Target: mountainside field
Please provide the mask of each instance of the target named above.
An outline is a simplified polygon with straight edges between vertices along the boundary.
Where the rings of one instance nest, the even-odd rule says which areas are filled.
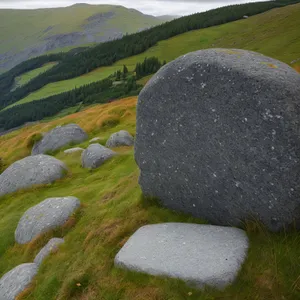
[[[70,7],[32,10],[0,10],[0,25],[1,29],[0,34],[0,73],[11,68],[17,64],[32,57],[55,51],[68,50],[73,47],[103,42],[112,39],[118,38],[127,33],[133,33],[159,24],[165,21],[155,17],[143,14],[135,10],[126,8],[121,6],[77,4]]]
[[[72,89],[104,78],[112,74],[117,70],[122,68],[124,64],[132,71],[138,62],[142,62],[147,57],[157,56],[161,61],[165,60],[168,62],[188,52],[209,48],[237,48],[255,51],[280,60],[288,64],[298,66],[292,62],[300,58],[300,3],[282,8],[273,10],[242,20],[218,26],[188,32],[167,40],[159,42],[156,46],[152,47],[144,53],[121,60],[117,62],[112,66],[98,69],[82,76],[67,80],[49,84],[40,89],[17,102],[12,106],[28,102],[45,98],[50,96],[68,91]]]
[[[179,280],[161,277],[156,277],[118,269],[113,266],[114,257],[127,240],[137,229],[146,224],[154,224],[164,222],[183,222],[202,223],[204,221],[170,211],[143,197],[138,182],[139,171],[134,160],[132,147],[117,148],[119,156],[106,163],[98,169],[92,171],[80,168],[80,153],[65,155],[63,149],[53,154],[57,158],[65,162],[70,169],[67,177],[54,183],[5,196],[0,198],[0,277],[19,264],[32,261],[38,251],[53,237],[64,237],[65,243],[60,249],[45,260],[32,284],[19,296],[18,300],[86,299],[113,300],[184,300],[188,299],[199,300],[219,300],[223,299],[250,300],[256,299],[273,300],[294,300],[300,297],[299,267],[300,261],[299,251],[300,237],[298,232],[271,234],[257,224],[248,224],[246,228],[250,241],[250,248],[247,260],[234,284],[221,291],[208,288],[202,290],[195,290]],[[46,132],[58,125],[76,123],[86,130],[90,138],[100,137],[100,142],[104,145],[111,133],[124,129],[135,135],[136,96],[108,104],[91,107],[81,112],[59,119],[26,127],[4,136],[0,137],[0,156],[6,166],[19,159],[29,155],[30,151],[28,144],[33,134]],[[42,235],[26,245],[17,245],[14,241],[14,232],[21,216],[30,207],[49,197],[61,197],[70,195],[81,199],[82,207],[62,229],[58,229]],[[88,141],[77,146],[87,148]]]

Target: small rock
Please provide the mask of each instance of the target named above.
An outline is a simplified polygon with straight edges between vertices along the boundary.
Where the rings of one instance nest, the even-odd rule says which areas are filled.
[[[4,275],[0,280],[0,300],[15,300],[16,297],[29,286],[32,280],[37,273],[39,267],[34,263],[27,263],[18,266],[9,272]]]
[[[15,239],[17,243],[21,244],[25,244],[29,242],[39,235],[64,224],[73,213],[76,209],[80,207],[80,202],[77,198],[73,197],[64,197],[62,198],[49,198],[35,206],[26,211],[20,220],[18,224],[17,228],[15,232]]]
[[[118,132],[111,135],[106,144],[106,147],[111,148],[113,148],[123,146],[130,146],[134,145],[134,140],[130,133],[124,130],[122,130]]]
[[[58,238],[52,238],[47,244],[46,246],[41,249],[41,250],[37,255],[34,260],[34,262],[38,267],[46,257],[51,253],[57,250],[60,244],[64,243],[64,239]]]
[[[235,279],[246,257],[248,246],[248,239],[244,231],[235,228],[206,225],[174,223],[167,223],[163,224],[149,225],[141,228],[131,237],[115,258],[115,265],[123,268],[155,275],[167,276],[180,279],[201,288],[207,285],[221,289],[232,283]]]
[[[84,149],[79,147],[74,148],[68,149],[63,152],[66,154],[70,154],[78,152],[80,152],[84,151]]]
[[[54,151],[59,149],[71,143],[80,143],[86,140],[88,136],[85,131],[75,124],[69,124],[65,126],[59,126],[55,128],[49,132],[45,134],[41,141],[37,142],[34,146],[32,150],[32,155],[43,154],[49,151]]]
[[[117,154],[113,151],[99,144],[91,144],[82,154],[82,166],[85,168],[93,168],[91,169],[97,168],[102,165],[105,161],[111,158]]]
[[[95,143],[100,141],[102,139],[98,137],[96,137],[92,139],[88,142],[93,143]]]
[[[35,185],[51,183],[58,179],[62,178],[66,174],[67,168],[65,164],[59,160],[53,157],[46,155],[36,155],[27,157],[14,163],[3,172],[0,176],[0,196],[10,193],[14,192],[21,189],[31,187]]]

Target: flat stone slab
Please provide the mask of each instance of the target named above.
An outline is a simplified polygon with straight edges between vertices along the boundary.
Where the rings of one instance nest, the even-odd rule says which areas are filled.
[[[4,275],[0,280],[0,300],[15,300],[16,297],[29,286],[32,280],[37,273],[39,267],[34,263],[27,263],[18,266],[9,272]]]
[[[34,260],[34,262],[37,266],[41,266],[40,265],[45,258],[50,254],[58,249],[59,245],[63,244],[64,243],[64,239],[60,238],[52,238],[47,244],[46,246],[41,249],[41,250],[37,255]]]
[[[79,147],[75,147],[75,148],[68,149],[63,152],[66,154],[72,154],[78,152],[83,152],[84,150],[84,149]]]
[[[111,158],[117,154],[113,151],[99,144],[91,144],[82,154],[82,167],[87,168],[94,169],[99,167],[107,160]]]
[[[100,141],[102,139],[98,137],[96,137],[92,139],[88,142],[93,143],[95,143]]]
[[[76,124],[70,124],[63,126],[58,126],[44,135],[41,141],[37,142],[34,146],[32,150],[32,155],[42,154],[50,151],[54,151],[59,149],[71,143],[80,143],[87,140],[88,136],[85,131]]]
[[[159,275],[166,276],[183,280],[192,285],[201,288],[206,285],[221,289],[232,283],[235,279],[246,257],[248,248],[248,239],[245,232],[239,229],[235,228],[206,225],[175,223],[167,223],[163,224],[150,225],[140,228],[128,241],[116,256],[115,261],[115,265],[120,267],[153,275]]]
[[[130,134],[130,133],[124,130],[119,131],[111,135],[106,144],[106,147],[111,148],[119,147],[124,146],[133,146],[134,144],[134,139]]]
[[[80,202],[77,198],[73,197],[65,197],[61,198],[49,198],[45,200],[39,204],[33,207],[26,211],[20,220],[18,224],[17,228],[15,232],[15,239],[17,243],[21,244],[25,244],[29,242],[39,235],[64,224],[68,219],[72,215],[76,209],[80,207]]]
[[[64,177],[68,170],[66,165],[61,161],[51,156],[45,155],[37,155],[35,156],[30,156],[20,160],[14,163],[5,170],[0,176],[0,196],[14,192],[22,189],[31,187],[35,185],[52,183],[53,182]]]

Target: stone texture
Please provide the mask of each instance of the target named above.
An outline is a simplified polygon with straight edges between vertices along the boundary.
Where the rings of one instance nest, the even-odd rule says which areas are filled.
[[[123,130],[120,131],[111,135],[106,144],[106,147],[111,148],[113,148],[123,146],[130,146],[134,145],[134,140],[132,136],[127,131]]]
[[[37,255],[34,260],[34,262],[38,267],[46,257],[50,254],[58,249],[59,245],[63,244],[64,243],[64,239],[60,238],[52,238],[47,244],[46,246],[41,249],[41,250]]]
[[[242,264],[246,257],[248,246],[248,239],[244,231],[234,228],[205,225],[174,223],[167,223],[163,224],[149,225],[141,228],[131,237],[115,258],[115,264],[121,267],[154,275],[162,275],[181,279],[200,288],[206,285],[212,286],[216,288],[223,288],[234,281]]]
[[[299,174],[300,124],[300,75],[286,64],[254,52],[234,49],[209,49],[188,54],[164,66],[148,83],[140,94],[137,107],[137,132],[135,144],[135,157],[141,171],[140,182],[144,194],[159,198],[165,206],[178,211],[182,211],[207,220],[213,224],[239,226],[246,219],[258,219],[273,231],[281,230],[294,222],[300,227],[300,178]]]
[[[92,143],[95,143],[100,141],[101,139],[98,137],[96,137],[92,139],[88,142]]]
[[[62,178],[66,174],[67,168],[65,164],[59,160],[53,157],[46,155],[36,155],[27,157],[14,163],[5,170],[0,176],[0,196],[17,191],[18,190],[40,184],[45,184],[53,182],[58,179]]]
[[[82,166],[85,168],[89,168],[93,169],[97,168],[102,165],[105,161],[111,158],[117,154],[113,151],[99,144],[91,144],[82,154]]]
[[[21,244],[25,244],[29,242],[39,235],[64,224],[68,219],[74,212],[74,211],[80,207],[80,202],[77,198],[73,197],[65,197],[61,198],[49,198],[35,206],[26,211],[20,220],[18,224],[17,228],[15,232],[15,239],[17,243]]]
[[[85,150],[84,149],[79,147],[75,147],[75,148],[68,149],[63,152],[66,154],[72,154],[77,152],[81,152]]]
[[[23,264],[18,266],[9,272],[4,275],[0,280],[0,300],[15,300],[16,297],[29,286],[32,280],[37,273],[38,269],[37,265],[34,263]]]
[[[32,155],[42,154],[50,151],[54,151],[59,149],[71,143],[80,143],[86,140],[88,136],[83,129],[81,129],[78,125],[74,124],[69,124],[65,126],[59,126],[55,128],[49,132],[44,135],[43,139],[35,144],[32,150]]]

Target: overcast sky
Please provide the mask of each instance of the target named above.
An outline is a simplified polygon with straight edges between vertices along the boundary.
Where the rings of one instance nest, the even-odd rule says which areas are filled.
[[[30,9],[39,8],[68,6],[79,2],[79,3],[83,2],[93,4],[115,4],[122,5],[126,7],[138,9],[144,13],[158,16],[159,15],[184,15],[207,10],[218,7],[232,4],[252,2],[256,2],[259,0],[185,0],[187,1],[179,0],[109,0],[87,0],[85,1],[77,0],[16,0],[0,0],[0,8]]]

